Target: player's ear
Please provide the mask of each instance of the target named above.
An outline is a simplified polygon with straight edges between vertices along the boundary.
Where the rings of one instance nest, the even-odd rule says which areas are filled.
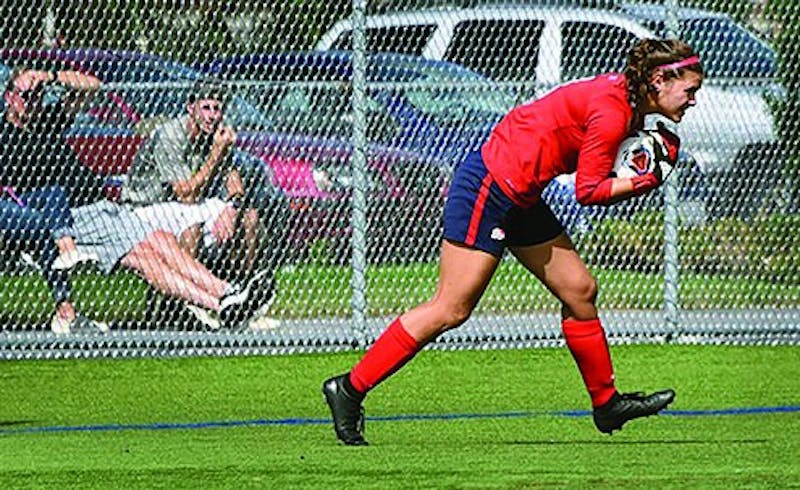
[[[663,71],[657,68],[652,74],[649,81],[649,85],[650,91],[655,92],[659,92],[663,86],[664,80]]]

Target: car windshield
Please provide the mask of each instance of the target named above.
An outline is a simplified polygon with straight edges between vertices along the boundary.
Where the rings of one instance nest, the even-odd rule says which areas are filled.
[[[406,91],[406,96],[411,103],[424,114],[444,122],[460,121],[466,119],[475,114],[501,114],[508,110],[514,103],[513,95],[500,91],[496,87],[478,79],[469,79],[465,77],[457,78],[433,75],[427,78],[429,86],[423,89],[414,89]]]
[[[728,18],[711,17],[682,19],[680,37],[687,42],[700,54],[707,77],[714,78],[773,78],[776,74],[776,57],[774,51],[752,34]],[[662,35],[666,32],[664,21],[651,23],[652,28]]]
[[[513,99],[479,76],[447,66],[433,67],[409,60],[400,62],[375,59],[369,66],[366,111],[368,136],[371,141],[389,143],[402,133],[402,127],[423,117],[442,127],[457,127],[481,125],[508,109],[513,103]],[[351,109],[352,86],[347,75],[321,75],[321,81],[300,81],[253,85],[246,97],[255,106],[265,108],[271,130],[327,137],[349,138],[352,133],[353,115]]]
[[[770,78],[775,77],[776,67],[775,53],[750,33],[746,31],[729,19],[715,18],[706,19],[688,19],[683,22],[682,36],[700,53],[702,58],[708,61],[708,77],[726,77],[741,78],[745,77]]]

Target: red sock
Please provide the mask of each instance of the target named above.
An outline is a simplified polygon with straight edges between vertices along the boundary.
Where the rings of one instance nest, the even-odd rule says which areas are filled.
[[[364,394],[406,364],[422,347],[407,331],[403,326],[398,317],[389,326],[368,350],[364,356],[350,372],[350,380],[353,387],[360,393]]]
[[[598,407],[608,402],[615,392],[613,369],[605,333],[599,319],[590,320],[562,320],[562,330],[568,347],[577,364],[591,398],[593,407]]]

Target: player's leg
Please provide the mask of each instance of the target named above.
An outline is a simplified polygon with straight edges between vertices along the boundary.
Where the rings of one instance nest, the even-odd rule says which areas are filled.
[[[349,373],[329,379],[323,385],[323,391],[332,413],[336,435],[346,444],[355,445],[365,444],[362,434],[361,403],[368,391],[402,367],[426,344],[448,329],[455,328],[467,320],[489,283],[503,253],[504,243],[494,238],[493,230],[498,227],[513,204],[504,197],[476,153],[471,155],[457,169],[451,186],[444,212],[444,238],[440,253],[439,276],[436,292],[430,300],[406,312],[391,323]]]
[[[183,276],[185,280],[190,281],[213,296],[220,298],[230,289],[230,285],[213,274],[201,263],[194,258],[189,252],[181,246],[175,236],[166,232],[156,232],[147,237],[146,241],[153,245],[154,252],[161,260],[169,268],[176,274]]]
[[[408,311],[395,320],[353,369],[349,375],[354,387],[359,393],[365,394],[407,362],[418,350],[441,334],[464,323],[469,317],[488,284],[499,262],[499,258],[488,253],[444,240],[441,249],[439,278],[436,292],[430,300]]]
[[[175,270],[164,258],[160,248],[160,242],[164,241],[161,234],[172,235],[165,232],[156,232],[132,248],[130,252],[121,259],[120,264],[133,270],[139,274],[151,285],[159,291],[169,296],[179,298],[218,312],[220,308],[219,294],[213,294]]]
[[[604,332],[598,318],[595,302],[597,291],[597,283],[575,250],[569,237],[563,232],[555,238],[540,244],[521,247],[511,247],[510,251],[528,269],[558,298],[562,305],[562,330],[568,346],[580,370],[594,406],[600,406],[607,402],[615,392],[613,370]]]
[[[349,445],[367,444],[363,437],[363,419],[361,404],[368,391],[400,369],[428,343],[442,333],[458,326],[467,320],[488,284],[499,262],[499,258],[482,251],[443,241],[440,260],[440,275],[436,292],[430,300],[408,311],[392,322],[349,373],[329,379],[323,384],[323,391],[333,414],[335,431],[340,440]]]
[[[628,420],[654,414],[667,406],[674,399],[674,391],[668,390],[645,397],[636,395],[620,395],[615,388],[613,369],[605,332],[598,317],[595,302],[597,295],[597,283],[565,233],[561,232],[558,236],[543,243],[529,246],[510,247],[511,251],[519,261],[539,279],[562,302],[562,330],[568,347],[580,371],[593,405],[595,423],[599,430],[608,433],[620,428]]]

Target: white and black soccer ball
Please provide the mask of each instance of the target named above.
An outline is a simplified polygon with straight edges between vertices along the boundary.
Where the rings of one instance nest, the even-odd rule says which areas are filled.
[[[671,172],[673,165],[670,160],[668,149],[661,135],[656,131],[640,130],[625,139],[620,145],[612,171],[616,177],[629,178],[638,176],[653,172],[657,173],[659,180],[663,180]]]

